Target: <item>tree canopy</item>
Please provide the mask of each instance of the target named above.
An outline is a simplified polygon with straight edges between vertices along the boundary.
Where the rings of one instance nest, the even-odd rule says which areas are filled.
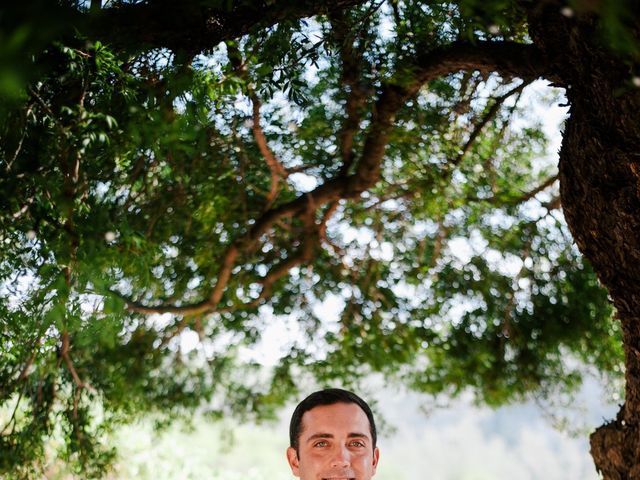
[[[302,378],[353,384],[375,371],[421,392],[457,394],[471,388],[479,401],[494,405],[577,386],[585,365],[614,376],[622,374],[623,342],[608,296],[572,239],[593,262],[622,317],[634,310],[626,289],[636,264],[594,227],[580,229],[584,222],[604,222],[604,214],[588,216],[570,188],[583,185],[578,161],[560,169],[546,157],[548,140],[531,109],[532,102],[559,102],[558,87],[565,88],[574,113],[588,98],[575,73],[553,49],[569,30],[592,57],[612,59],[611,77],[606,106],[638,99],[637,54],[632,6],[624,2],[592,2],[458,1],[200,2],[43,2],[36,14],[13,4],[0,11],[0,140],[0,350],[0,472],[18,477],[36,476],[43,466],[47,441],[59,439],[58,455],[85,478],[104,474],[115,454],[101,436],[116,424],[150,412],[168,418],[202,408],[215,417],[266,418],[294,394]],[[280,363],[270,370],[241,358],[240,349],[257,345],[273,314],[294,318],[301,335],[283,340]],[[634,203],[609,198],[611,236],[637,224]],[[603,122],[569,123],[561,155],[591,151],[574,142],[581,124],[603,132]],[[620,152],[632,152],[638,140],[621,126],[612,126]],[[598,183],[635,185],[619,172]],[[628,259],[623,269],[599,256],[601,252]],[[317,306],[329,300],[340,306],[337,315]],[[187,334],[200,338],[196,348],[183,349]],[[553,83],[542,99],[539,77]]]

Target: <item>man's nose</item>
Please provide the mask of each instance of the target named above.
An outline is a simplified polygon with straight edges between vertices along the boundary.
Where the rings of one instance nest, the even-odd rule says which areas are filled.
[[[343,447],[338,447],[334,453],[331,464],[335,468],[344,468],[350,466],[350,453],[347,448]]]

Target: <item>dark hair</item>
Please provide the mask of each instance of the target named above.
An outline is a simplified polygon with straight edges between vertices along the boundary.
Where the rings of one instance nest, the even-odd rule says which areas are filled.
[[[298,452],[299,444],[299,439],[302,428],[302,418],[304,413],[319,405],[330,405],[338,403],[353,403],[359,406],[364,412],[368,418],[372,440],[374,449],[376,446],[377,436],[375,423],[372,411],[367,403],[361,398],[354,393],[346,390],[334,388],[329,388],[312,393],[299,403],[292,415],[289,431],[290,441],[290,446]]]

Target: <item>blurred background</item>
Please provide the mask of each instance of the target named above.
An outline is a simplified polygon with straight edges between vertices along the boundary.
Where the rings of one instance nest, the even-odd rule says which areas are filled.
[[[508,480],[594,480],[598,478],[590,456],[587,436],[590,431],[615,414],[619,406],[605,403],[603,390],[594,379],[589,379],[570,405],[541,405],[533,402],[494,409],[475,406],[469,397],[453,401],[437,400],[404,391],[401,387],[385,385],[382,380],[371,382],[365,398],[372,400],[380,426],[379,439],[381,458],[376,476],[377,480]],[[140,422],[120,430],[115,437],[121,453],[116,472],[111,478],[142,479],[157,479],[284,480],[293,478],[286,462],[284,452],[288,444],[288,421],[295,405],[289,405],[276,423],[245,425],[229,422],[214,423],[204,418],[195,418],[193,425],[177,424],[161,432],[155,432],[151,421]]]

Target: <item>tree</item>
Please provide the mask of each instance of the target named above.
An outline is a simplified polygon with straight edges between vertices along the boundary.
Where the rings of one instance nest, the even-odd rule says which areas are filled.
[[[337,0],[328,2],[107,2],[42,4],[38,14],[26,16],[18,6],[2,8],[2,55],[12,66],[0,69],[2,201],[2,320],[1,401],[7,413],[0,440],[2,471],[25,477],[38,469],[47,437],[63,437],[62,457],[86,476],[100,476],[115,453],[99,443],[103,430],[148,411],[180,416],[204,405],[213,415],[267,416],[294,393],[299,378],[308,373],[320,382],[354,381],[376,371],[426,392],[474,390],[480,400],[493,405],[577,384],[580,373],[562,362],[567,353],[605,372],[617,371],[624,346],[626,400],[617,419],[592,435],[593,460],[606,479],[638,477],[638,436],[637,281],[637,194],[638,91],[637,8],[624,2],[562,4],[555,1],[370,2]],[[538,77],[565,89],[572,110],[564,132],[559,171],[537,161],[546,141],[520,102]],[[277,314],[297,315],[301,331],[320,348],[317,352],[293,342],[268,377],[236,357],[238,345],[257,343],[269,309]],[[329,329],[314,304],[332,296],[344,304],[337,326]],[[572,243],[559,210],[560,204],[576,243],[610,293],[619,322],[612,321],[606,295]],[[189,331],[199,334],[201,349],[181,352],[181,341]],[[472,252],[462,259],[451,246],[465,237]]]

